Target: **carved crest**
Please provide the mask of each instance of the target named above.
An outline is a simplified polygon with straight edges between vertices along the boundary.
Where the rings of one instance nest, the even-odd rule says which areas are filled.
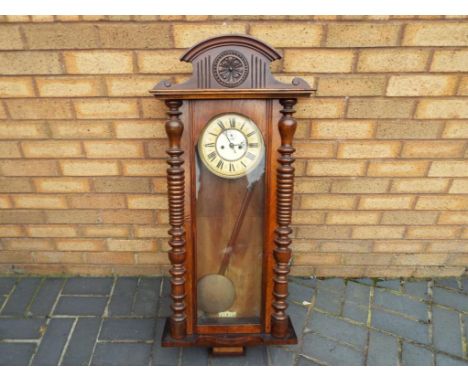
[[[271,62],[280,59],[281,55],[275,49],[255,38],[243,35],[225,35],[215,37],[201,42],[193,46],[181,57],[181,61],[193,63],[193,74],[185,83],[175,84],[169,81],[161,81],[150,92],[155,96],[161,98],[218,98],[224,96],[228,98],[278,98],[284,95],[293,96],[309,96],[313,91],[305,81],[299,78],[294,78],[290,84],[282,83],[274,78],[270,69]]]

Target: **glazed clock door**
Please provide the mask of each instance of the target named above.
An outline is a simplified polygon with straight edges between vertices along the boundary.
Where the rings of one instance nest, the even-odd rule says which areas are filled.
[[[196,229],[195,236],[196,292],[197,328],[219,325],[227,326],[243,324],[260,327],[262,311],[262,272],[264,252],[265,173],[266,153],[265,121],[266,101],[234,101],[204,101],[204,106],[200,107],[194,112],[197,134],[194,138],[195,190]]]

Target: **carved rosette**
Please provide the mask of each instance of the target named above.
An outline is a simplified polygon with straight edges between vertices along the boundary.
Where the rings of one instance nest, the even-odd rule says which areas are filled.
[[[277,172],[277,227],[275,231],[275,248],[273,253],[275,261],[274,273],[272,326],[272,336],[282,338],[288,335],[288,328],[289,318],[286,312],[288,305],[286,301],[288,294],[288,282],[287,277],[290,270],[291,249],[289,248],[291,241],[289,236],[292,232],[290,226],[292,213],[293,191],[294,179],[293,154],[295,150],[292,145],[293,138],[297,125],[296,121],[292,116],[295,111],[292,107],[296,104],[296,99],[281,99],[280,102],[283,107],[280,111],[282,116],[278,124],[279,131],[281,139],[281,145],[278,149],[279,154]]]
[[[186,335],[185,274],[186,270],[184,265],[186,256],[185,241],[184,218],[184,189],[185,177],[182,156],[184,152],[180,144],[184,127],[182,122],[179,117],[181,113],[179,109],[182,104],[181,100],[167,100],[166,104],[170,110],[167,113],[169,117],[165,125],[166,132],[169,140],[169,149],[166,151],[169,156],[167,162],[169,166],[167,171],[169,210],[169,223],[171,227],[168,232],[170,236],[169,244],[171,248],[168,254],[172,266],[170,270],[171,278],[171,292],[172,302],[171,307],[173,312],[170,318],[170,326],[171,336],[176,339],[181,339]]]
[[[220,53],[214,60],[212,69],[214,78],[220,85],[231,88],[241,85],[246,79],[249,73],[249,66],[247,60],[244,55],[237,51],[233,50],[227,50]]]

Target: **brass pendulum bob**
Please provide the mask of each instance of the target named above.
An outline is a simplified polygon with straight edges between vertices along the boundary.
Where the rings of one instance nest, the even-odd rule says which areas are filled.
[[[252,196],[255,182],[248,187],[241,204],[239,213],[229,240],[224,250],[224,253],[218,273],[205,275],[198,281],[197,288],[198,303],[201,310],[209,314],[213,314],[226,311],[232,306],[235,300],[236,296],[234,284],[229,278],[225,276],[226,271],[229,265],[230,259],[234,252],[234,248],[246,213],[247,208]]]

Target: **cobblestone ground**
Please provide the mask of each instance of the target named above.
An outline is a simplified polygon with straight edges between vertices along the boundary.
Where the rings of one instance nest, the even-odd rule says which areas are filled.
[[[0,365],[333,365],[468,365],[468,278],[421,280],[324,279],[290,278],[290,313],[300,340],[297,346],[256,347],[249,348],[245,357],[211,357],[205,348],[160,348],[159,341],[164,320],[169,313],[168,282],[162,278],[20,278],[2,277],[0,281]]]

